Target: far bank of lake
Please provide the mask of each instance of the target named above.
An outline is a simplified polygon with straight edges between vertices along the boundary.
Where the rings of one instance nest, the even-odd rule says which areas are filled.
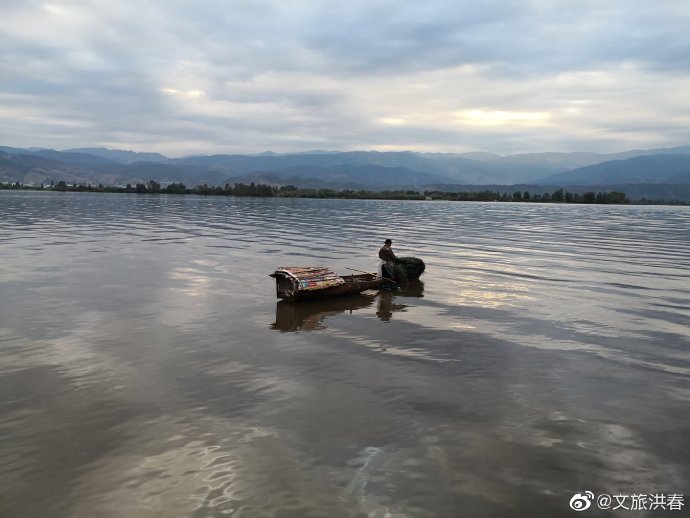
[[[613,190],[573,192],[559,187],[551,192],[544,188],[535,194],[527,190],[516,190],[512,191],[487,189],[483,190],[455,191],[426,190],[422,192],[417,190],[381,190],[377,191],[324,188],[314,189],[291,186],[275,186],[263,184],[249,184],[237,183],[233,185],[227,184],[223,187],[206,185],[189,188],[181,183],[172,183],[164,186],[152,180],[146,183],[128,184],[124,186],[111,186],[83,184],[68,184],[63,181],[51,186],[37,185],[25,185],[18,183],[0,183],[0,190],[21,190],[63,192],[80,192],[158,194],[221,196],[339,199],[416,200],[426,200],[505,202],[599,204],[638,204],[687,205],[687,202],[680,200],[653,200],[645,199],[631,200],[627,198],[625,193]]]

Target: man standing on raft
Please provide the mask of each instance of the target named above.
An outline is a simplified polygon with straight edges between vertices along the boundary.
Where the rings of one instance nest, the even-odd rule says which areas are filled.
[[[380,259],[379,276],[394,281],[394,261],[396,257],[392,249],[392,239],[386,239],[378,254]],[[393,282],[389,282],[387,287],[390,288],[394,286]]]

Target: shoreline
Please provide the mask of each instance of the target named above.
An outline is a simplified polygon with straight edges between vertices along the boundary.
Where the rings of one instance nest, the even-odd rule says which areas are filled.
[[[0,190],[13,190],[47,192],[85,192],[127,194],[163,194],[186,195],[255,197],[341,199],[400,200],[425,201],[462,201],[485,202],[573,204],[590,205],[655,205],[688,206],[690,202],[667,200],[628,199],[623,192],[609,191],[574,193],[561,188],[552,192],[534,193],[527,191],[515,191],[511,196],[506,192],[489,190],[479,191],[436,191],[388,190],[382,191],[297,188],[293,186],[283,186],[279,187],[262,184],[249,184],[237,183],[232,186],[216,187],[206,185],[189,188],[180,183],[172,183],[162,188],[158,182],[152,180],[144,184],[117,186],[111,186],[84,184],[68,184],[62,181],[55,185],[50,186],[0,182]]]

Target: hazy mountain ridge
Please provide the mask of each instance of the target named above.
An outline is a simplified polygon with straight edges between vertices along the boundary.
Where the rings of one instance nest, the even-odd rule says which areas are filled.
[[[170,158],[160,154],[97,148],[78,148],[60,151],[39,148],[25,149],[0,146],[0,181],[39,184],[57,182],[121,185],[155,180],[164,183],[181,182],[187,185],[220,185],[242,181],[278,185],[293,184],[299,187],[327,187],[341,189],[425,188],[442,185],[458,190],[467,185],[500,185],[599,186],[666,183],[679,184],[690,183],[690,146],[609,154],[581,152],[563,153],[529,153],[506,156],[480,152],[468,153],[434,153],[355,151],[348,152],[314,151],[310,153],[281,154],[269,152],[256,155],[219,154]]]
[[[0,150],[0,182],[18,182],[28,184],[50,184],[51,180],[57,181],[61,180],[72,183],[103,183],[112,181],[114,178],[103,176],[93,171],[84,171],[69,165],[61,161],[32,154],[7,153]]]
[[[66,150],[63,152],[72,152],[82,154],[87,154],[100,157],[115,162],[129,164],[135,162],[140,162],[144,161],[151,162],[166,162],[171,159],[155,152],[136,152],[128,150],[115,150],[104,148],[75,148]]]
[[[613,183],[639,184],[650,183],[690,183],[690,155],[668,154],[655,154],[605,162],[588,166],[543,178],[538,183],[566,185],[601,185]]]
[[[240,181],[244,182],[267,183],[277,185],[293,184],[302,187],[327,187],[339,189],[369,189],[395,185],[399,186],[418,187],[446,181],[447,177],[396,167],[386,167],[374,165],[341,165],[330,167],[307,166],[290,168],[282,171],[275,171],[255,172],[226,179],[230,183]]]

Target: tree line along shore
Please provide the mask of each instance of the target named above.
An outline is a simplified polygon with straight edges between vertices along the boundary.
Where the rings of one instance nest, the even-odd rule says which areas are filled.
[[[163,186],[154,179],[144,183],[128,184],[124,187],[84,184],[71,184],[61,181],[53,185],[25,185],[18,182],[0,183],[0,190],[23,190],[69,192],[87,192],[186,195],[268,197],[305,198],[422,200],[517,202],[597,204],[660,204],[687,205],[686,202],[641,199],[633,201],[627,198],[625,193],[613,191],[574,193],[560,188],[550,192],[532,193],[528,191],[501,192],[492,190],[451,192],[445,191],[435,191],[393,190],[377,191],[322,188],[299,188],[293,185],[281,186],[274,186],[263,184],[226,183],[224,187],[203,185],[190,188],[181,183],[173,183]]]

